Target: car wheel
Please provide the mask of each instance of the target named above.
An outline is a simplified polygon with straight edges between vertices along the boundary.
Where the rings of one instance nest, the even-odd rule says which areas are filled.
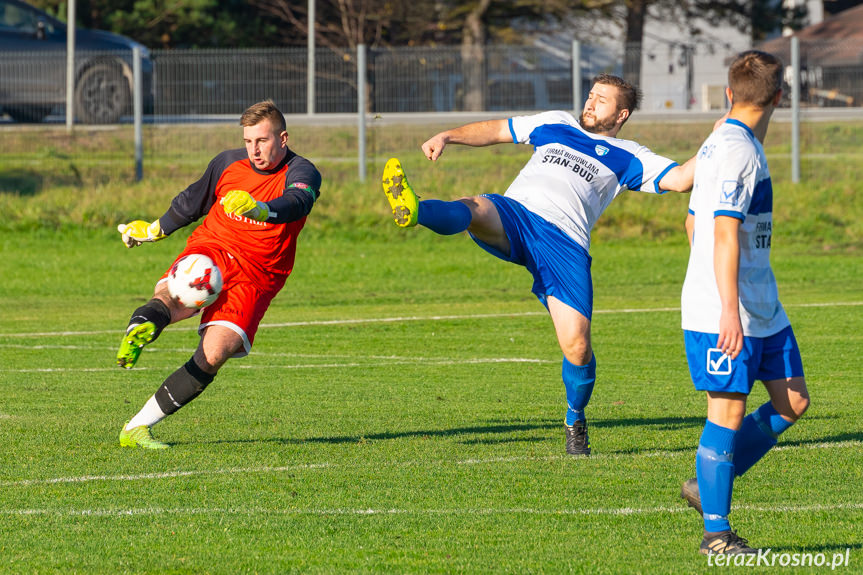
[[[75,92],[76,115],[78,119],[84,123],[95,124],[105,124],[116,123],[120,117],[130,106],[131,96],[128,82],[119,66],[106,63],[97,63],[84,71],[77,82]]]
[[[52,107],[36,106],[14,106],[3,109],[14,120],[19,123],[40,123],[52,112]]]

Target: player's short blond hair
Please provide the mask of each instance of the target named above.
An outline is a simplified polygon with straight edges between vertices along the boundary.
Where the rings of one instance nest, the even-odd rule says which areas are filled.
[[[744,104],[763,108],[769,104],[782,89],[784,65],[780,59],[774,55],[756,50],[749,50],[739,54],[729,67],[728,78],[728,85],[731,90],[734,104]]]
[[[242,115],[240,121],[240,125],[244,127],[250,127],[258,124],[265,120],[269,120],[276,134],[286,131],[286,123],[283,115],[276,106],[273,101],[268,99],[250,106]]]

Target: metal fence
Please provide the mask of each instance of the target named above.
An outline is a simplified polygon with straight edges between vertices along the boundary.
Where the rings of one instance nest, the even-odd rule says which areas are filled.
[[[582,45],[577,79],[573,73],[572,52],[544,46],[487,46],[480,54],[470,57],[459,47],[367,49],[367,113],[495,111],[523,111],[578,108],[586,95],[590,78],[600,72],[622,73],[623,53]],[[145,113],[147,122],[195,120],[208,116],[237,116],[251,103],[271,97],[286,114],[307,113],[307,51],[303,48],[278,49],[154,50],[143,62]],[[746,46],[726,46],[720,50],[692,49],[659,55],[650,51],[641,55],[641,86],[645,95],[644,110],[708,110],[725,108],[724,90],[727,61]],[[65,52],[5,53],[0,60],[0,107],[7,122],[59,122],[65,118]],[[863,106],[863,43],[847,41],[801,42],[801,105],[817,107],[832,106],[855,107]],[[88,124],[131,122],[131,52],[77,54],[75,102],[76,122]],[[317,49],[315,57],[315,113],[357,113],[357,53]],[[783,44],[776,52],[790,66],[790,50]],[[581,84],[582,94],[573,95],[573,86]]]
[[[531,110],[573,107],[571,55],[528,46],[488,46],[478,58],[466,59],[459,47],[379,49],[367,50],[368,113]],[[301,48],[276,49],[153,50],[144,61],[145,111],[148,122],[173,121],[211,116],[240,114],[250,103],[271,97],[287,115],[307,112],[307,51]],[[23,123],[64,121],[66,80],[65,51],[34,53],[5,53],[0,61],[0,110],[6,113],[5,120]],[[80,53],[76,56],[76,122],[90,124],[131,122],[131,52],[103,53]],[[355,113],[357,105],[357,53],[317,49],[315,56],[315,113]],[[104,108],[111,107],[111,100],[121,100],[126,106],[112,105],[118,113],[96,115],[85,113],[84,97],[105,99]],[[599,65],[590,60],[591,50],[585,48],[580,70],[585,79],[600,71],[616,71],[601,59]]]
[[[358,53],[317,49],[315,54],[314,115],[307,114],[307,49],[155,50],[145,55],[141,66],[144,124],[153,126],[191,122],[236,122],[246,106],[266,98],[273,99],[285,114],[308,117],[308,121],[328,122],[327,118],[342,115],[342,122],[356,127],[357,110],[359,89],[364,89],[367,118],[385,115],[407,118],[420,113],[442,114],[456,112],[514,113],[554,109],[581,109],[592,76],[603,71],[622,75],[624,50],[575,44],[571,47],[490,45],[477,54],[468,54],[459,47],[367,49],[364,72],[358,74]],[[748,46],[693,46],[663,53],[646,47],[641,54],[640,84],[645,96],[641,118],[655,112],[694,113],[725,109],[725,77],[729,59]],[[0,163],[8,164],[30,141],[26,138],[4,138],[2,132],[26,123],[60,124],[65,122],[66,77],[65,52],[7,53],[0,58]],[[790,42],[772,41],[773,50],[789,67],[786,80],[792,85],[799,79],[801,108],[843,107],[863,109],[863,41],[801,42],[799,75],[791,70]],[[133,85],[131,53],[76,53],[75,124],[131,125]],[[117,134],[113,152],[119,160],[137,147]],[[62,155],[74,155],[87,146],[65,143]],[[145,147],[145,154],[159,154],[158,144]]]
[[[251,103],[264,98],[272,98],[287,115],[307,112],[307,54],[305,49],[154,51],[152,55],[156,71],[155,117],[162,120],[211,115],[238,115]],[[366,70],[368,113],[411,112],[457,112],[466,110],[466,64],[459,48],[403,48],[396,50],[368,50]],[[572,106],[572,60],[551,57],[548,53],[529,47],[493,46],[486,49],[481,60],[470,69],[476,75],[479,97],[472,110],[530,110]],[[324,114],[357,112],[357,53],[317,50],[315,57],[315,112]]]
[[[9,119],[21,123],[39,123],[45,120],[57,122],[64,120],[66,97],[66,51],[47,50],[38,52],[5,52],[0,55],[0,112],[4,112]],[[133,88],[133,51],[82,51],[75,53],[75,88],[72,98],[77,122],[89,124],[112,124],[131,120]],[[153,87],[154,75],[152,59],[145,59],[141,70],[143,101],[146,111],[152,112],[154,93]]]
[[[818,42],[800,41],[800,80],[802,101],[811,106],[820,107],[863,107],[863,42],[850,40],[831,40]],[[786,62],[790,62],[790,57],[783,44],[776,52]]]

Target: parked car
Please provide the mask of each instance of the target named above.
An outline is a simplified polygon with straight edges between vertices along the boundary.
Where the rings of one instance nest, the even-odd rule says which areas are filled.
[[[67,25],[46,13],[20,0],[0,0],[0,109],[19,122],[40,122],[49,115],[64,108],[66,100],[66,63]],[[76,29],[75,38],[76,47],[74,108],[77,121],[98,124],[114,123],[132,111],[133,76],[132,71],[132,49],[137,46],[141,48],[143,97],[145,112],[153,109],[153,65],[146,47],[124,36],[98,30]]]

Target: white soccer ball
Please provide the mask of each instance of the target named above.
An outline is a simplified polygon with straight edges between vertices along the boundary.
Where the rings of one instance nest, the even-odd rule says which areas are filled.
[[[177,261],[171,269],[168,275],[167,282],[170,295],[187,308],[200,309],[214,302],[218,297],[221,291],[223,282],[220,270],[208,256],[200,254],[190,254]]]

